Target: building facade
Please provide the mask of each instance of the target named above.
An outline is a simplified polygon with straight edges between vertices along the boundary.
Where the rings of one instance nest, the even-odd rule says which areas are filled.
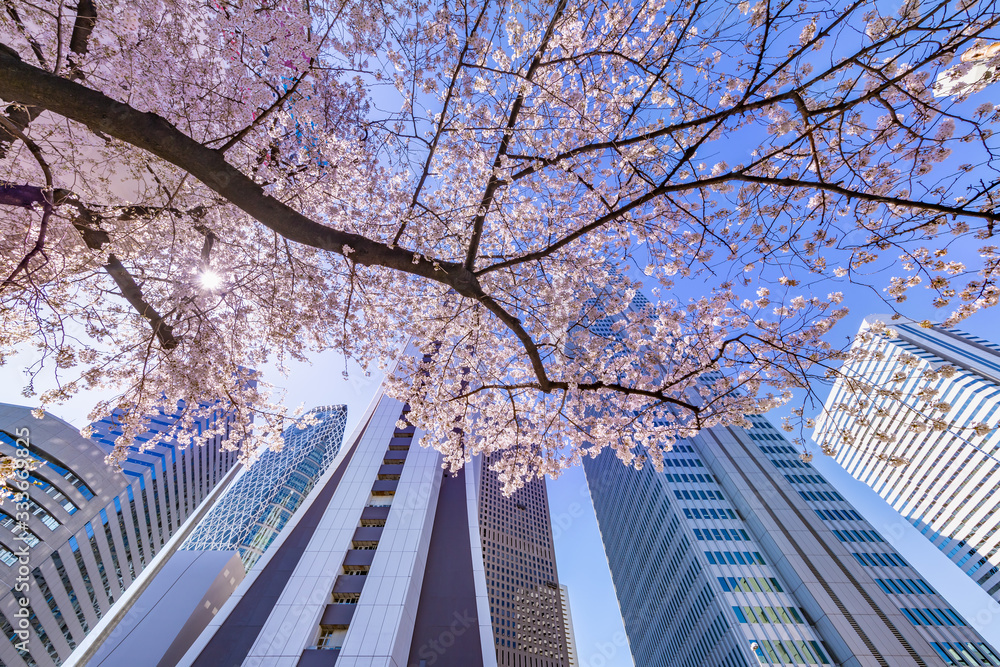
[[[569,639],[557,571],[545,479],[532,479],[510,497],[505,497],[496,474],[488,471],[489,459],[479,462],[482,466],[478,508],[481,538],[498,666],[569,667]]]
[[[1000,346],[950,327],[926,326],[907,320],[892,322],[887,316],[867,317],[862,332],[878,320],[891,324],[892,334],[874,336],[867,342],[857,341],[870,355],[842,369],[857,385],[842,378],[836,383],[817,422],[815,440],[823,446],[836,448],[836,460],[853,476],[871,487],[992,597],[1000,602],[1000,515],[995,490],[1000,483],[1000,433],[996,426],[1000,409]],[[935,394],[922,399],[917,388],[928,386]],[[879,395],[879,391],[897,393],[898,398]],[[894,466],[890,464],[895,457],[908,463]],[[974,425],[988,424],[977,433]]]
[[[287,665],[418,665],[422,659],[438,665],[487,665],[494,653],[479,546],[473,531],[475,513],[470,514],[471,478],[444,474],[439,453],[412,444],[422,434],[412,427],[398,428],[406,413],[404,404],[380,395],[336,463],[322,477],[295,516],[179,664],[203,666],[250,664]]]
[[[565,644],[545,485],[536,484],[507,500],[500,495],[492,473],[474,462],[455,474],[443,469],[441,454],[415,444],[423,433],[406,422],[407,406],[382,394],[375,400],[355,434],[348,439],[337,461],[323,474],[293,518],[179,664],[201,667],[239,664],[416,667],[536,667],[565,665]]]
[[[8,498],[0,507],[0,584],[0,628],[10,641],[0,643],[0,659],[7,667],[60,665],[113,605],[237,460],[237,452],[224,449],[222,437],[205,446],[183,449],[169,442],[143,452],[132,446],[120,473],[113,471],[104,460],[119,433],[113,416],[94,424],[94,439],[84,439],[77,428],[50,415],[35,420],[29,408],[0,404],[0,454],[14,459],[25,456],[33,461],[26,496],[17,497],[8,482]],[[173,425],[181,413],[154,415],[151,430],[162,431]],[[17,512],[28,511],[28,521],[17,521]],[[229,421],[232,417],[220,411],[213,419]]]
[[[637,665],[717,666],[776,665],[990,665],[1000,664],[1000,656],[913,570],[764,418],[753,416],[753,429],[713,428],[678,444],[666,455],[662,474],[647,466],[639,471],[623,466],[610,450],[583,462],[632,652]]]
[[[579,667],[579,657],[576,645],[575,633],[570,605],[568,587],[564,584],[560,584],[560,593],[564,627],[563,630],[566,640],[567,648],[567,663],[568,667]]]
[[[182,546],[182,550],[205,551],[237,550],[248,572],[272,542],[340,452],[347,418],[346,405],[315,407],[283,432],[284,447],[279,451],[266,450],[234,483],[196,528]]]

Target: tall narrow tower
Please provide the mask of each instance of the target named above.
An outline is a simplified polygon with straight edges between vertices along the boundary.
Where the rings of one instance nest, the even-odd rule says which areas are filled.
[[[482,473],[479,495],[479,522],[498,666],[569,667],[568,641],[556,563],[545,479],[533,479],[510,497],[504,496],[497,475],[487,469]],[[488,458],[482,465],[487,468],[490,462]]]
[[[892,334],[878,335],[856,343],[870,353],[863,360],[846,365],[842,372],[858,384],[838,379],[817,422],[815,441],[836,448],[836,459],[853,477],[869,485],[991,596],[1000,602],[1000,514],[995,490],[1000,484],[1000,429],[996,428],[1000,409],[1000,346],[953,328],[926,326],[908,320],[892,321],[886,316],[869,316],[861,327],[866,332],[877,320],[891,325]],[[928,386],[935,394],[918,395],[916,385]],[[898,391],[899,399],[879,395],[879,391]],[[890,466],[892,459],[907,461],[906,465]]]

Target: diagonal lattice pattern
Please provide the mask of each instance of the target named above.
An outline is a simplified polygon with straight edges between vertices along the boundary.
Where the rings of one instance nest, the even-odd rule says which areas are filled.
[[[187,550],[238,550],[248,572],[285,525],[322,475],[338,455],[343,441],[347,412],[346,405],[316,407],[311,410],[298,422],[283,431],[284,447],[279,451],[267,451],[231,487],[201,523],[181,548]],[[306,418],[316,419],[316,423],[300,428]]]

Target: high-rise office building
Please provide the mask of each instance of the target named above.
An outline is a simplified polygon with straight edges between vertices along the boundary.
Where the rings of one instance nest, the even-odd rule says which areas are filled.
[[[179,664],[205,666],[244,664],[335,665],[409,665],[432,659],[438,665],[483,665],[494,654],[481,556],[476,553],[475,515],[470,509],[471,480],[462,473],[454,476],[442,472],[440,453],[412,444],[421,434],[412,427],[398,428],[398,421],[405,417],[404,404],[381,395],[343,451],[340,461],[323,476],[293,518]]]
[[[648,465],[639,470],[624,466],[611,450],[583,462],[633,657],[639,665],[725,666],[768,664],[836,664],[845,666],[956,665],[996,665],[1000,657],[863,519],[762,416],[747,416],[751,429],[715,427],[679,442],[664,457],[663,473]],[[641,325],[649,302],[639,294],[622,314],[602,317],[599,309],[588,326],[594,334],[612,338],[621,335],[613,321],[623,319]],[[713,383],[716,374],[709,372],[700,381]]]
[[[196,528],[182,546],[182,550],[203,551],[207,550],[238,551],[245,567],[249,571],[283,528],[319,479],[338,455],[342,444],[347,416],[346,405],[315,407],[283,432],[284,447],[279,451],[266,451],[239,477]]]
[[[1000,656],[942,599],[764,418],[753,416],[751,429],[712,428],[678,444],[666,455],[662,474],[647,466],[640,471],[625,467],[610,450],[583,462],[632,652],[637,665],[740,666],[763,664],[788,665],[984,665],[1000,665]]]
[[[837,381],[816,424],[815,441],[836,450],[836,460],[853,476],[871,487],[995,599],[1000,601],[1000,519],[995,491],[1000,482],[1000,429],[996,428],[1000,403],[1000,346],[956,329],[871,315],[861,327],[868,331],[877,320],[889,325],[892,333],[882,333],[854,343],[869,354],[844,366],[844,377]],[[975,425],[989,424],[976,433]]]
[[[474,463],[455,474],[443,470],[440,453],[414,444],[422,432],[405,423],[406,405],[380,395],[334,465],[318,481],[303,505],[179,664],[183,665],[258,664],[423,667],[495,667],[499,664],[518,667],[565,666],[565,641],[544,485],[536,484],[507,500],[494,493],[498,488],[489,471]]]
[[[566,639],[567,649],[567,663],[568,667],[579,667],[579,657],[576,645],[575,633],[570,606],[568,588],[565,584],[560,584],[560,591],[563,619],[564,626],[563,631]]]
[[[486,469],[481,471],[478,512],[488,591],[498,666],[527,665],[534,667],[569,667],[567,627],[557,573],[547,493],[544,479],[533,479],[508,498],[502,494],[502,485],[495,474],[488,470],[490,459],[480,462]]]
[[[224,449],[221,437],[203,447],[182,448],[168,442],[143,452],[132,446],[119,474],[104,463],[118,430],[114,416],[94,424],[94,439],[83,439],[78,429],[50,415],[35,420],[29,408],[0,404],[0,455],[31,460],[28,489],[23,496],[13,495],[19,490],[8,482],[8,498],[0,508],[0,584],[0,629],[10,641],[0,642],[0,660],[7,667],[60,665],[128,588],[194,510],[237,461],[237,452]],[[162,432],[175,423],[180,413],[154,415],[151,430]],[[229,421],[233,418],[221,411],[212,419]]]

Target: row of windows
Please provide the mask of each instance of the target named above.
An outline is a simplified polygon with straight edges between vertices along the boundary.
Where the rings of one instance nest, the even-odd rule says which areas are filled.
[[[58,464],[52,459],[50,454],[33,451],[29,451],[28,456],[41,465],[46,465],[52,470],[65,479],[79,491],[87,501],[91,499],[95,496],[92,490],[74,474],[62,466]],[[5,431],[0,431],[0,440],[4,441],[13,447],[17,447],[17,439],[13,436]]]
[[[758,440],[775,440],[780,441],[784,439],[781,436],[774,433],[759,433],[749,432],[751,439]]]
[[[947,608],[943,609],[913,608],[901,608],[901,610],[914,625],[933,625],[964,626],[967,624],[952,610]]]
[[[729,577],[718,577],[718,581],[722,587],[723,591],[730,592],[784,592],[776,578],[749,577],[737,578]]]
[[[781,453],[795,454],[797,453],[795,449],[789,446],[781,445],[783,446],[768,446],[760,445],[759,448],[766,453],[776,454]],[[781,437],[771,439],[781,440]]]
[[[865,566],[883,566],[888,567],[895,566],[908,567],[908,565],[898,554],[884,553],[856,553],[852,552],[852,556],[861,564]]]
[[[716,482],[712,475],[696,473],[687,474],[687,473],[680,474],[674,473],[665,473],[665,476],[668,481],[676,483],[701,483],[712,484]]]
[[[898,325],[900,329],[905,331],[911,335],[930,341],[933,345],[942,347],[958,356],[968,359],[991,368],[996,371],[1000,371],[1000,364],[995,363],[987,357],[980,354],[970,352],[949,342],[941,336],[934,336],[907,325]]]
[[[695,528],[693,531],[697,539],[703,541],[707,540],[750,541],[749,537],[745,530],[741,529],[718,529],[714,528],[708,529],[701,529]]]
[[[18,540],[22,541],[30,547],[35,547],[41,540],[33,532],[26,528],[24,522],[18,522],[10,515],[0,510],[0,525],[9,529],[13,532]],[[3,560],[9,565],[13,565],[16,561],[9,562],[5,559]]]
[[[859,530],[833,530],[832,532],[837,536],[840,541],[845,542],[885,542],[878,534],[873,531]]]
[[[946,665],[956,665],[966,667],[986,667],[1000,665],[1000,657],[987,645],[983,643],[961,642],[931,642],[931,646],[935,649]]]
[[[732,606],[733,610],[741,623],[762,623],[775,624],[779,623],[794,624],[805,624],[798,610],[793,607],[768,607]]]
[[[781,459],[769,459],[776,467],[783,468],[800,468],[811,469],[812,466],[796,459],[791,460]]]
[[[825,479],[818,475],[784,475],[785,479],[790,483],[809,484],[825,484],[827,483]]]
[[[806,642],[801,640],[792,641],[787,640],[751,640],[751,647],[762,664],[831,664],[817,641]]]
[[[837,520],[848,521],[853,520],[860,521],[864,521],[860,514],[854,510],[835,510],[815,509],[816,514],[822,519],[827,520]]]
[[[674,458],[667,456],[669,457],[664,457],[664,465],[667,467],[704,467],[701,461],[697,459],[684,459]]]
[[[923,579],[877,579],[875,580],[884,592],[891,594],[909,594],[916,595],[921,594],[932,595],[937,594]]]
[[[683,508],[683,512],[686,518],[691,519],[716,519],[723,520],[727,519],[738,520],[738,517],[733,510],[725,508]]]
[[[767,565],[761,554],[757,552],[706,551],[704,552],[710,564],[748,564]]]
[[[689,500],[694,500],[701,499],[706,500],[713,499],[724,500],[724,497],[721,492],[712,490],[708,491],[700,490],[676,490],[674,491],[676,499],[680,500],[684,499]]]

